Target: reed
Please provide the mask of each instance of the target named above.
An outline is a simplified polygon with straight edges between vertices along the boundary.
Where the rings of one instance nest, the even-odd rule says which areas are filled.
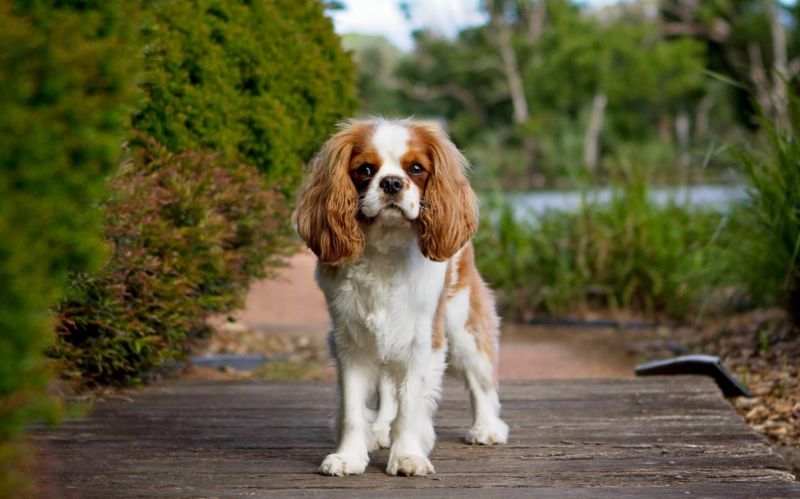
[[[800,326],[800,145],[800,101],[797,95],[791,95],[787,123],[781,127],[761,110],[757,116],[761,129],[761,140],[736,149],[731,153],[741,166],[740,179],[747,189],[748,197],[731,213],[731,220],[723,234],[714,261],[717,267],[716,273],[721,284],[740,287],[750,306],[784,306],[792,317],[796,326]]]
[[[653,201],[649,189],[649,169],[635,168],[630,162],[620,161],[613,175],[613,193],[610,201],[603,203],[584,195],[580,208],[573,212],[552,211],[540,216],[516,217],[513,203],[498,196],[488,202],[481,229],[475,241],[478,264],[484,276],[499,293],[507,316],[524,319],[542,313],[553,316],[584,315],[600,312],[616,313],[623,310],[650,317],[667,317],[678,320],[699,311],[703,302],[700,296],[706,291],[703,278],[708,258],[708,246],[722,218],[720,213],[671,201],[661,205]]]

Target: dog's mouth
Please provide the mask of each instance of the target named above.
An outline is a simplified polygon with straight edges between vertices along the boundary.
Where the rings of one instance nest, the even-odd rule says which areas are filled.
[[[392,210],[402,212],[400,213],[405,213],[405,212],[402,207],[394,203],[390,203],[390,204],[385,207],[384,207],[382,211]]]
[[[368,216],[360,212],[364,220],[368,223],[373,223],[379,219],[392,220],[396,220],[401,218],[405,221],[410,223],[414,221],[408,215],[405,209],[397,203],[391,202],[383,206],[374,216]]]

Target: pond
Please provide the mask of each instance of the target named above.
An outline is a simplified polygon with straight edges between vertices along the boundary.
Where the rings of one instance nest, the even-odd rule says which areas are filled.
[[[543,191],[510,195],[509,198],[515,206],[515,214],[518,219],[528,218],[532,215],[540,215],[552,210],[559,211],[577,211],[585,198],[588,202],[607,203],[612,199],[613,189],[607,188],[583,191]],[[746,192],[743,185],[697,185],[693,186],[650,188],[651,199],[659,205],[665,205],[670,201],[691,206],[712,208],[721,211],[726,211],[731,204],[746,199]]]

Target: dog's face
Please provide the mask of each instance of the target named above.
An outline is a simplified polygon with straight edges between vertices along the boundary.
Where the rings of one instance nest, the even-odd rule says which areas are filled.
[[[376,127],[362,148],[356,151],[349,164],[350,176],[358,194],[359,214],[366,222],[382,225],[393,225],[404,222],[412,222],[418,218],[420,213],[420,204],[432,166],[429,153],[420,137],[412,138],[410,130],[405,126],[391,123]]]
[[[436,261],[446,261],[471,238],[477,228],[477,200],[464,174],[468,163],[444,134],[408,122],[380,120],[348,123],[326,143],[312,162],[312,169],[300,192],[295,218],[299,234],[323,262],[334,264],[355,260],[364,248],[364,229],[374,224],[387,227],[412,224],[416,229],[419,248],[426,257]]]

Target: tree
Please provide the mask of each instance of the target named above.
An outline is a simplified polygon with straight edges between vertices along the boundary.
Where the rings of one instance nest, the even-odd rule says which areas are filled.
[[[330,21],[323,13],[324,4],[318,0],[285,0],[246,2],[239,0],[147,0],[144,11],[150,22],[151,43],[146,55],[147,75],[147,102],[132,121],[136,129],[164,144],[174,152],[191,149],[222,151],[231,159],[241,159],[256,166],[271,179],[285,181],[287,195],[293,191],[303,174],[302,166],[333,130],[335,123],[356,111],[355,66],[342,48]]]
[[[495,0],[484,3],[490,18],[488,24],[464,30],[452,41],[425,30],[414,35],[418,47],[399,64],[396,75],[399,103],[410,114],[438,115],[449,121],[451,135],[475,160],[504,165],[498,168],[510,174],[509,185],[535,185],[537,174],[563,175],[567,169],[584,165],[592,169],[624,143],[663,140],[673,143],[672,132],[662,133],[676,123],[675,134],[686,158],[691,140],[688,123],[690,112],[699,107],[706,92],[706,82],[700,71],[705,67],[705,45],[689,38],[672,39],[662,35],[658,18],[641,3],[616,6],[591,14],[567,0]],[[558,142],[581,136],[568,154]],[[491,166],[476,170],[479,176]]]
[[[796,5],[788,5],[772,0],[729,0],[713,1],[664,0],[661,4],[661,16],[663,20],[665,34],[680,37],[693,37],[707,44],[709,55],[709,69],[743,83],[752,89],[761,108],[776,121],[786,124],[787,84],[800,72],[800,37],[796,28],[797,24],[798,9]],[[751,117],[753,113],[747,89],[741,87],[736,96],[740,104],[739,122],[747,126],[754,126]]]
[[[383,36],[372,36],[356,34],[347,34],[342,36],[342,46],[351,53],[357,68],[357,76],[358,95],[361,103],[360,111],[361,115],[382,115],[392,117],[404,117],[405,111],[400,101],[399,87],[395,76],[395,72],[403,56],[402,51],[390,44]]]

